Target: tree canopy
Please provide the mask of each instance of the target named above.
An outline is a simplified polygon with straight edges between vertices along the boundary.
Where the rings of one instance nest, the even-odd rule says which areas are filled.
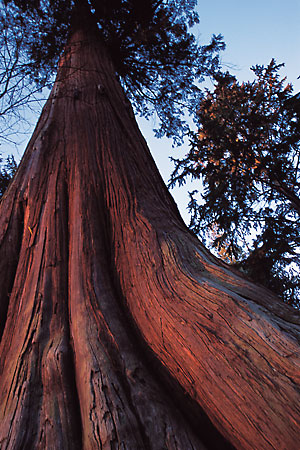
[[[214,36],[208,45],[198,46],[195,36],[188,30],[199,21],[195,10],[196,0],[149,0],[142,2],[131,0],[114,0],[110,1],[86,0],[68,1],[4,0],[5,7],[0,8],[2,28],[14,29],[16,46],[27,55],[27,66],[22,68],[22,74],[28,76],[31,82],[43,86],[49,81],[56,67],[58,59],[66,43],[71,23],[87,21],[97,24],[101,36],[112,58],[116,72],[126,92],[127,97],[133,104],[137,112],[147,117],[155,112],[158,116],[160,125],[156,131],[159,136],[165,134],[179,140],[187,131],[184,118],[185,111],[194,113],[199,90],[198,83],[218,70],[219,65],[218,52],[225,47],[220,36]]]
[[[248,273],[251,277],[282,295],[284,299],[292,303],[299,303],[299,283],[300,213],[300,171],[299,167],[300,149],[300,134],[299,95],[293,95],[292,86],[280,77],[279,71],[282,65],[272,60],[268,66],[256,66],[252,68],[256,77],[254,81],[240,84],[235,77],[227,73],[217,76],[214,92],[207,91],[198,107],[199,131],[192,140],[190,150],[185,158],[175,160],[175,170],[172,176],[172,184],[185,182],[187,177],[203,181],[204,191],[200,202],[196,191],[192,192],[189,207],[191,214],[191,226],[194,231],[209,238],[216,249],[225,251],[226,257]]]

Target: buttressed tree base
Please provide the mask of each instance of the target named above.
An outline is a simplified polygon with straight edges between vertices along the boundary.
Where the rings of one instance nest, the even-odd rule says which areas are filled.
[[[214,258],[188,230],[162,180],[135,121],[131,107],[122,90],[107,52],[94,32],[79,28],[72,36],[61,60],[56,81],[15,177],[1,203],[0,228],[0,314],[2,336],[0,350],[0,449],[198,449],[298,449],[300,430],[299,314],[278,300],[268,291],[251,283]]]

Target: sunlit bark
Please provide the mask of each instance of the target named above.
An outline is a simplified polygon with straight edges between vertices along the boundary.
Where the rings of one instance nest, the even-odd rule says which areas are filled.
[[[300,322],[298,312],[282,304],[267,291],[248,282],[216,260],[186,228],[157,170],[116,77],[108,55],[95,34],[80,30],[74,34],[60,64],[57,80],[12,184],[1,203],[0,230],[0,299],[2,336],[0,350],[0,449],[98,449],[224,449],[233,446],[239,449],[297,449],[300,430],[299,351]]]

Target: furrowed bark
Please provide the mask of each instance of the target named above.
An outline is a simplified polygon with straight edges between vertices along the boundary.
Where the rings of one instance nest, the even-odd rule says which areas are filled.
[[[186,228],[160,176],[135,122],[132,111],[121,89],[106,51],[94,31],[78,30],[72,37],[61,61],[57,80],[13,182],[1,205],[0,278],[0,299],[5,325],[0,348],[0,449],[52,448],[63,449],[177,449],[228,448],[232,445],[240,449],[297,449],[299,432],[299,344],[300,328],[299,313],[284,305],[266,290],[250,283],[215,259]],[[10,254],[9,243],[16,240],[16,245]]]

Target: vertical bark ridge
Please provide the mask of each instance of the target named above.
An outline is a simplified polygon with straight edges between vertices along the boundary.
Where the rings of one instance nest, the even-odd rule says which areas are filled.
[[[66,195],[64,171],[60,163],[56,164],[54,151],[46,163],[43,159],[45,155],[36,154],[36,159],[40,160],[36,165],[37,170],[41,170],[38,178],[30,161],[31,171],[22,180],[25,202],[23,234],[19,262],[10,299],[6,326],[1,343],[1,415],[0,436],[1,448],[10,449],[31,448],[80,448],[77,422],[69,410],[74,408],[73,394],[69,377],[71,350],[68,339],[67,288],[67,219],[64,211]],[[37,152],[37,147],[31,150]]]

